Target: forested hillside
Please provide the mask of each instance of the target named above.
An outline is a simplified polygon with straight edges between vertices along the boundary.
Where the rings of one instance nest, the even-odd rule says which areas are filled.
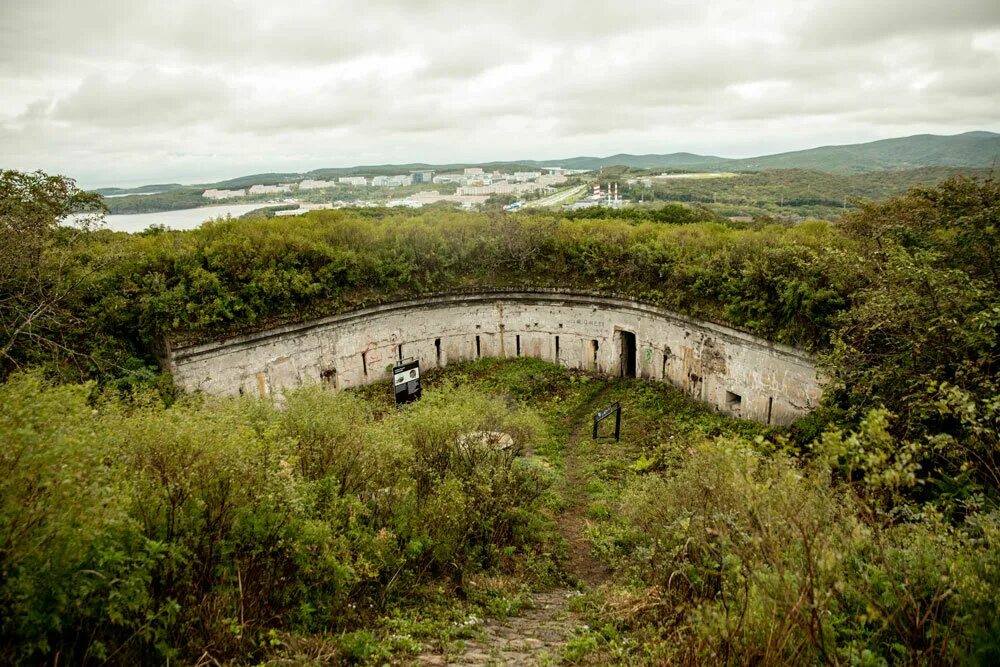
[[[902,194],[913,187],[932,186],[952,176],[962,175],[987,179],[992,172],[988,169],[926,167],[918,169],[841,175],[803,169],[778,169],[728,175],[724,178],[686,178],[654,179],[650,189],[640,183],[627,184],[638,176],[627,172],[620,175],[626,182],[620,191],[632,200],[681,202],[701,205],[725,216],[790,216],[836,220],[846,212],[855,209],[859,200],[880,201]],[[608,170],[603,177],[610,180],[618,177],[615,170]]]
[[[315,212],[296,219],[220,220],[186,233],[155,230],[133,235],[56,224],[68,212],[101,212],[101,200],[59,177],[3,171],[0,196],[0,550],[0,660],[10,663],[121,664],[212,661],[245,664],[319,661],[375,664],[441,653],[474,636],[481,618],[518,615],[536,590],[566,590],[579,623],[553,661],[654,664],[992,664],[1000,660],[1000,386],[1000,183],[959,177],[859,208],[835,222],[728,224],[709,212],[673,205],[610,217],[371,209]],[[814,350],[828,381],[822,408],[789,427],[770,429],[714,414],[662,384],[591,377],[527,360],[455,366],[429,377],[426,399],[397,413],[384,384],[346,393],[311,385],[271,402],[180,395],[154,365],[160,340],[200,340],[420,294],[485,287],[558,286],[622,294]],[[617,446],[581,439],[593,410],[615,399],[626,408],[624,439]],[[483,434],[509,433],[510,448],[495,448]]]

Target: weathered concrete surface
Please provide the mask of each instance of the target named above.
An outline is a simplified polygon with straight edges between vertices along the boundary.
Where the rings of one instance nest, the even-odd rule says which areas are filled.
[[[635,342],[634,365],[638,377],[671,382],[695,398],[731,415],[781,425],[811,410],[818,402],[822,392],[813,360],[806,353],[716,324],[693,320],[657,307],[626,299],[554,290],[515,292],[489,292],[431,297],[389,304],[213,342],[168,349],[166,362],[177,384],[186,390],[220,394],[248,393],[262,396],[309,381],[328,383],[337,388],[352,387],[388,378],[392,362],[403,357],[418,357],[423,369],[443,366],[452,361],[491,357],[529,356],[598,374],[613,375],[628,374],[628,343],[633,333]]]
[[[586,627],[569,608],[569,600],[580,593],[567,589],[556,590],[534,594],[530,608],[518,615],[502,620],[488,620],[481,624],[478,638],[464,642],[458,652],[451,653],[430,647],[414,659],[411,664],[427,667],[449,665],[469,666],[492,665],[551,665],[561,662],[562,654],[570,639]]]

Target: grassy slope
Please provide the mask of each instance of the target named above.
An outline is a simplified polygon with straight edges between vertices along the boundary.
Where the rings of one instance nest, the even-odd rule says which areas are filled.
[[[614,522],[615,510],[623,490],[640,477],[655,474],[682,461],[688,446],[707,437],[738,436],[749,438],[769,432],[755,423],[728,418],[691,399],[670,385],[635,379],[600,379],[536,360],[526,358],[513,360],[489,359],[453,365],[424,374],[424,391],[432,391],[451,384],[471,386],[485,395],[498,396],[539,413],[548,429],[543,443],[532,453],[558,472],[560,478],[546,508],[547,519],[560,529],[552,534],[558,576],[588,593],[577,606],[582,611],[601,609],[607,593],[617,590],[617,585],[607,579],[616,565],[610,555],[602,552],[601,538]],[[530,587],[549,586],[555,583],[551,578],[483,578],[486,587],[464,613],[496,615],[518,613]],[[398,632],[401,626],[419,641],[429,642],[446,652],[456,652],[463,637],[473,636],[474,630],[456,633],[453,625],[454,611],[429,606],[430,616],[420,625],[410,621],[419,610],[402,611],[390,626]],[[570,642],[562,658],[570,662],[609,660],[604,641],[596,638],[600,630],[583,627]],[[591,440],[592,412],[618,400],[622,405],[622,439],[617,443],[607,437]],[[394,412],[388,381],[356,389],[380,416]],[[612,431],[607,423],[600,434]]]

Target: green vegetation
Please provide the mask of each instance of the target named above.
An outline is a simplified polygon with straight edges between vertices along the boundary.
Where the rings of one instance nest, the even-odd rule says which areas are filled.
[[[842,175],[802,169],[779,169],[744,173],[724,178],[674,179],[654,179],[651,188],[644,187],[641,182],[628,185],[627,180],[648,177],[655,174],[624,169],[605,169],[604,180],[620,180],[622,196],[635,202],[668,201],[700,205],[724,216],[787,217],[802,217],[835,220],[845,213],[845,209],[855,210],[859,200],[884,200],[904,193],[913,187],[930,186],[957,175],[985,178],[991,173],[989,169],[926,167],[918,169]]]
[[[110,214],[137,214],[186,209],[206,206],[219,203],[203,198],[204,188],[183,188],[151,194],[132,194],[116,197],[104,198],[104,202]]]
[[[100,188],[93,191],[95,193],[105,197],[114,196],[136,194],[155,194],[183,188],[184,186],[180,184],[172,183],[174,184],[153,184],[130,188],[120,188],[116,187],[104,188]]]
[[[0,387],[0,545],[0,658],[6,665],[58,655],[69,664],[194,661],[206,650],[212,658],[250,660],[293,653],[309,641],[325,643],[331,654],[347,659],[412,648],[408,642],[387,638],[393,626],[421,619],[421,605],[440,605],[453,594],[469,601],[441,612],[423,629],[437,637],[455,632],[454,625],[497,595],[515,598],[522,583],[552,581],[552,565],[544,554],[552,522],[541,512],[554,476],[540,460],[521,454],[546,438],[545,425],[530,411],[486,399],[470,388],[438,387],[410,409],[399,413],[355,396],[314,387],[287,394],[280,408],[253,400],[211,400],[187,397],[166,408],[159,400],[94,398],[88,385],[47,387],[36,374],[16,375]],[[514,445],[502,451],[466,433],[509,433]],[[485,571],[509,577],[501,591],[487,578],[468,580]]]
[[[239,219],[243,220],[266,219],[273,218],[280,211],[285,211],[298,210],[299,204],[284,204],[282,205],[266,206],[252,210],[240,216]]]
[[[573,585],[587,590],[573,605],[586,622],[566,646],[563,660],[601,664],[993,664],[1000,660],[1000,391],[1000,183],[958,177],[879,203],[864,203],[835,223],[724,225],[709,211],[673,206],[606,217],[365,209],[316,212],[295,220],[221,220],[189,233],[152,230],[139,236],[59,227],[55,222],[69,211],[100,211],[100,201],[59,178],[5,171],[0,182],[0,443],[0,661],[21,663],[254,662],[384,662],[426,650],[451,651],[477,632],[472,616],[518,614],[536,588]],[[531,360],[476,362],[428,374],[425,399],[397,413],[384,383],[345,394],[308,386],[268,402],[181,395],[151,364],[159,337],[196,339],[438,290],[487,287],[567,286],[621,293],[814,349],[829,381],[823,408],[787,428],[770,429],[716,415],[672,388],[634,380],[600,380]],[[624,405],[624,433],[620,445],[580,436],[593,409],[616,400]],[[477,433],[511,433],[513,448],[496,449]]]
[[[510,216],[434,210],[416,212],[380,209],[317,211],[294,219],[216,221],[191,232],[152,231],[137,236],[105,231],[69,238],[67,230],[52,231],[50,261],[79,268],[80,278],[63,304],[79,325],[58,330],[64,348],[80,353],[72,365],[86,377],[96,369],[125,365],[130,357],[146,358],[160,336],[188,340],[264,326],[292,318],[306,318],[408,296],[487,285],[498,287],[549,286],[591,289],[628,294],[697,316],[727,321],[781,341],[819,347],[829,338],[830,318],[843,309],[860,278],[845,249],[853,243],[822,222],[790,228],[779,225],[740,230],[717,223],[677,224],[620,220],[573,220],[546,213]],[[36,356],[35,346],[25,339],[4,363],[7,370]],[[681,222],[691,219],[687,209],[667,207],[662,219]]]

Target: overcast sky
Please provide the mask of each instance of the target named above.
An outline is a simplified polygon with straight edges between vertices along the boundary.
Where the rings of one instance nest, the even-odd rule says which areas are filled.
[[[281,1],[0,0],[0,168],[42,169],[73,176],[85,187],[163,182],[202,182],[262,171],[301,171],[321,167],[396,162],[453,162],[685,151],[734,157],[921,133],[952,134],[975,129],[1000,130],[1000,0],[789,0],[785,2],[556,1],[552,0],[469,2],[422,0]]]

